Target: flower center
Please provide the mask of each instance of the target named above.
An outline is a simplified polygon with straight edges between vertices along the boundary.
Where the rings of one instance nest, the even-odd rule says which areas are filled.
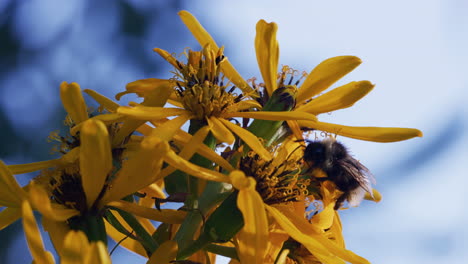
[[[240,165],[240,169],[247,175],[254,177],[257,183],[256,188],[257,191],[261,196],[264,202],[268,204],[273,204],[291,201],[299,201],[309,194],[307,188],[310,183],[310,179],[300,178],[300,174],[302,165],[302,161],[292,158],[288,158],[281,160],[276,160],[266,161],[260,158],[259,155],[251,151],[246,156],[241,159]]]
[[[235,86],[229,87],[229,82],[226,84],[224,83],[225,77],[221,72],[221,65],[225,59],[221,48],[216,55],[213,50],[206,48],[199,52],[188,50],[188,60],[187,65],[177,61],[178,71],[176,74],[176,81],[177,85],[176,90],[185,109],[192,112],[196,119],[202,120],[207,117],[214,116],[219,117],[222,113],[230,111],[230,108],[240,102],[243,98],[243,94],[238,95],[234,93]]]

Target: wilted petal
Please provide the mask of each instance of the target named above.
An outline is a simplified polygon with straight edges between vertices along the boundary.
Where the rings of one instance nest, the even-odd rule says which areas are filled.
[[[205,47],[208,43],[214,51],[217,52],[219,48],[215,41],[192,14],[184,10],[178,13],[183,22],[191,32],[197,40],[202,47]],[[234,68],[230,62],[227,60],[221,64],[222,71],[229,79],[233,83],[239,88],[246,94],[252,94],[255,92],[253,90]]]
[[[358,82],[352,82],[334,89],[316,98],[304,105],[298,108],[299,111],[307,112],[312,114],[316,114],[325,113],[349,107],[369,93],[375,86],[368,81],[360,81]]]
[[[80,157],[80,170],[82,178],[82,183],[85,194],[88,207],[91,207],[94,203],[96,199],[101,192],[108,174],[112,168],[112,156],[108,133],[106,126],[101,121],[89,120],[83,125],[80,135],[81,144]]]
[[[416,137],[422,137],[422,132],[417,129],[407,128],[385,127],[359,127],[345,126],[341,125],[322,122],[317,122],[305,121],[299,120],[298,122],[301,126],[311,128],[318,130],[324,131],[343,136],[357,139],[362,140],[377,142],[395,142],[410,139]]]
[[[263,146],[259,139],[253,134],[245,129],[242,128],[228,121],[223,119],[219,119],[222,123],[237,135],[255,152],[260,155],[261,158],[266,160],[270,160],[272,159],[271,155]]]
[[[299,103],[309,99],[325,90],[338,80],[361,64],[362,61],[358,58],[354,56],[336,56],[328,59],[322,62],[311,71],[301,86],[298,92],[297,101]]]
[[[278,28],[276,22],[268,23],[264,20],[259,20],[256,26],[256,32],[255,45],[257,60],[261,74],[265,83],[266,89],[269,95],[271,96],[273,92],[277,87],[277,76],[279,57],[279,47],[278,42],[276,39],[276,33]]]
[[[78,124],[88,119],[87,107],[81,92],[80,86],[74,82],[70,84],[66,82],[62,82],[60,86],[60,96],[64,107],[67,112],[75,123]]]
[[[148,264],[170,264],[176,257],[178,249],[178,245],[176,241],[168,240],[159,246],[157,250],[153,253],[147,263]]]
[[[53,256],[51,253],[45,250],[39,230],[31,208],[27,200],[23,200],[22,205],[23,227],[28,245],[32,256],[35,263],[42,263],[46,264],[51,263],[55,263]]]

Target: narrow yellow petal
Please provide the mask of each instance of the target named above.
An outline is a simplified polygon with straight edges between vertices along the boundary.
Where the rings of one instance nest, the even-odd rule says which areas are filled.
[[[59,159],[61,163],[66,165],[67,164],[71,164],[75,162],[75,161],[79,159],[80,151],[81,147],[76,147],[74,148],[64,155]]]
[[[93,120],[97,120],[102,122],[106,125],[110,125],[114,123],[120,122],[125,120],[129,118],[127,117],[119,114],[113,113],[109,113],[111,114],[102,114],[94,116],[88,119]],[[70,133],[73,137],[74,136],[81,130],[85,122],[83,122],[75,126],[70,129]]]
[[[233,144],[235,139],[234,135],[218,120],[218,118],[212,116],[208,119],[207,120],[214,137],[219,141],[221,142],[225,142],[228,144]]]
[[[322,62],[311,71],[304,82],[299,89],[297,99],[298,104],[306,100],[310,99],[314,96],[320,93],[329,87],[334,83],[361,64],[362,61],[358,58],[353,56],[336,56],[328,59]]]
[[[374,87],[374,85],[368,81],[360,81],[358,82],[352,82],[334,89],[316,98],[304,105],[298,108],[298,110],[314,114],[326,113],[329,112],[350,107],[356,102],[362,98],[370,92]]]
[[[141,244],[137,241],[130,238],[125,238],[128,236],[126,235],[121,233],[117,230],[110,224],[106,221],[105,222],[105,226],[107,234],[116,242],[120,242],[120,246],[121,246],[128,250],[132,252],[140,255],[147,258],[148,257],[145,250]],[[115,216],[118,220],[127,230],[131,230],[131,229],[125,221],[121,218],[119,214],[115,214]]]
[[[93,90],[87,89],[85,89],[84,92],[86,93],[90,96],[103,107],[110,112],[116,112],[117,109],[120,105],[108,98]]]
[[[176,116],[187,113],[188,111],[184,109],[176,108],[152,107],[139,106],[132,107],[118,107],[117,113],[135,118],[142,120],[149,120],[160,119],[172,116]]]
[[[230,175],[234,187],[239,188],[239,192],[237,200],[237,205],[243,216],[244,222],[245,223],[242,229],[238,234],[239,244],[239,256],[242,263],[264,263],[265,256],[267,251],[269,234],[267,217],[262,199],[255,188],[256,182],[252,177],[246,177],[242,172],[234,171]]]
[[[203,27],[195,17],[190,13],[184,10],[178,13],[183,22],[191,32],[197,40],[202,47],[205,47],[208,43],[215,52],[219,51],[219,47],[211,36]],[[239,74],[228,60],[227,60],[221,64],[222,71],[229,79],[233,83],[239,88],[246,94],[254,94],[253,90],[243,78]]]
[[[172,263],[175,259],[177,254],[178,249],[178,245],[176,241],[169,240],[160,245],[157,250],[153,253],[147,263],[148,264],[168,264]]]
[[[0,213],[0,231],[8,226],[20,218],[22,213],[20,208],[18,207],[6,207],[8,208],[4,208]]]
[[[57,253],[60,255],[62,254],[63,247],[66,234],[70,231],[70,227],[68,226],[67,222],[61,221],[54,221],[49,218],[43,217],[41,220],[44,230],[49,233],[49,237]]]
[[[177,69],[180,69],[178,64],[176,58],[175,58],[168,52],[162,49],[158,48],[154,48],[153,51],[154,51],[160,55],[163,58]]]
[[[38,162],[23,164],[13,165],[9,165],[7,166],[11,173],[15,175],[27,173],[44,169],[56,166],[58,163],[59,165],[59,159],[52,159],[54,160],[50,160]]]
[[[223,119],[219,119],[223,124],[237,135],[254,151],[263,159],[267,160],[267,161],[272,159],[271,155],[263,146],[263,145],[257,137],[253,134],[245,129],[242,128],[228,121]]]
[[[262,109],[262,105],[258,102],[255,100],[244,100],[237,103],[237,111],[240,111],[254,109]]]
[[[165,79],[147,78],[149,79],[143,79],[131,82],[126,85],[126,91],[119,93],[115,96],[116,100],[120,100],[123,95],[131,93],[135,93],[140,97],[147,97],[156,90],[160,90],[160,89],[164,90],[168,88],[172,88],[174,85],[173,81]]]
[[[302,120],[317,121],[317,117],[315,115],[302,111],[281,112],[269,111],[257,111],[255,112],[241,112],[227,113],[222,116],[225,117],[238,117],[258,119],[265,120]]]
[[[141,217],[160,222],[168,223],[173,224],[180,224],[184,219],[187,213],[183,211],[179,211],[171,209],[164,209],[158,210],[154,208],[149,208],[138,205],[137,204],[124,201],[114,201],[109,203],[108,206],[118,208],[135,215]]]
[[[318,122],[304,121],[301,120],[297,122],[303,127],[313,128],[314,129],[324,131],[343,136],[367,141],[380,142],[384,143],[389,142],[394,142],[401,141],[409,139],[416,137],[422,137],[423,135],[421,131],[417,129],[407,128],[385,127],[357,127],[334,124],[322,122]]]
[[[109,138],[107,128],[101,121],[93,120],[88,120],[83,126],[80,135],[81,144],[80,157],[80,170],[82,178],[82,183],[86,198],[88,207],[91,207],[94,203],[96,199],[101,192],[108,174],[112,168],[112,156]]]
[[[0,190],[2,190],[0,193],[0,206],[16,207],[20,207],[23,199],[26,197],[26,193],[24,191],[19,185],[11,172],[7,166],[0,159]]]
[[[29,186],[29,199],[33,207],[34,207],[45,217],[55,221],[65,221],[74,216],[78,215],[80,212],[74,209],[70,209],[63,206],[57,204],[53,207],[47,193],[42,187],[32,183]]]
[[[172,151],[169,151],[164,158],[165,162],[166,162],[172,166],[191,175],[202,179],[220,182],[230,182],[229,178],[225,175],[215,171],[201,167],[187,161],[176,154]]]
[[[74,82],[69,84],[66,82],[62,82],[60,86],[60,96],[64,107],[67,112],[75,123],[78,124],[84,121],[88,118],[87,107],[81,92],[81,88],[78,84]]]
[[[111,260],[106,248],[105,244],[101,241],[97,241],[90,244],[90,247],[85,259],[84,264],[111,264]]]
[[[70,230],[66,235],[63,242],[64,243],[62,251],[60,257],[62,264],[80,264],[84,263],[84,260],[89,251],[90,245],[86,236],[82,231],[78,231]]]
[[[268,23],[264,20],[259,20],[256,26],[256,32],[255,45],[257,60],[259,67],[261,73],[268,93],[271,96],[273,92],[277,87],[277,76],[279,57],[279,47],[278,43],[276,39],[276,33],[278,28],[276,22]]]
[[[55,263],[53,256],[51,253],[45,250],[41,236],[35,219],[32,211],[31,207],[26,199],[22,203],[23,227],[28,245],[29,248],[34,261],[37,263],[45,263],[43,264],[51,263]]]
[[[333,218],[333,223],[330,229],[330,233],[331,231],[333,235],[338,246],[345,248],[345,244],[342,232],[342,227],[339,213],[338,211],[334,211],[335,215]]]
[[[185,113],[173,119],[166,122],[160,126],[154,128],[149,136],[145,138],[142,144],[154,144],[154,142],[158,142],[162,140],[165,141],[171,141],[174,136],[180,129],[191,117],[190,113]]]

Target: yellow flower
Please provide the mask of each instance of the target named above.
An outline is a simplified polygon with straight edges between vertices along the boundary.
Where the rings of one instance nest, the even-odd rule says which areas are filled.
[[[247,145],[265,159],[271,158],[257,137],[247,130],[230,122],[231,119],[238,117],[268,120],[303,120],[316,121],[315,115],[300,112],[246,111],[253,108],[262,108],[256,101],[248,98],[251,94],[235,94],[233,89],[220,70],[227,61],[224,56],[222,48],[214,50],[208,44],[199,52],[188,50],[188,62],[184,64],[162,49],[154,49],[177,69],[175,80],[146,79],[133,82],[127,85],[127,91],[120,94],[134,92],[147,99],[147,92],[159,89],[159,85],[167,85],[171,83],[174,88],[175,96],[171,97],[170,101],[177,108],[161,107],[151,107],[134,104],[134,107],[120,107],[117,112],[124,115],[143,120],[160,120],[172,116],[178,117],[168,122],[173,122],[174,127],[180,128],[186,121],[200,122],[202,127],[208,126],[214,137],[221,142],[234,143],[234,134],[244,141]]]
[[[111,262],[110,256],[108,255],[106,245],[101,241],[89,242],[85,234],[81,231],[74,231],[72,230],[67,233],[64,239],[63,244],[63,249],[60,255],[62,264],[89,264],[93,263],[100,264],[110,264]]]
[[[307,113],[315,115],[349,107],[373,89],[374,85],[367,81],[352,82],[336,88],[324,94],[318,95],[327,89],[342,77],[358,66],[362,62],[359,58],[352,56],[338,56],[323,61],[308,74],[304,74],[305,79],[298,89],[296,109],[292,112]],[[255,45],[258,64],[265,84],[266,96],[270,96],[278,87],[291,86],[294,77],[297,72],[285,66],[278,75],[279,47],[276,37],[277,27],[276,23],[270,23],[260,20],[257,24],[257,34],[255,40]],[[422,136],[422,132],[416,129],[405,128],[363,127],[355,127],[339,125],[312,120],[303,120],[297,119],[297,124],[292,120],[288,120],[288,124],[296,137],[302,138],[301,127],[329,132],[335,134],[358,139],[379,142],[394,142]],[[178,12],[183,21],[202,46],[210,45],[216,52],[218,47],[215,41],[196,19],[193,15],[186,11]],[[242,79],[231,64],[225,63],[226,67],[222,68],[224,74],[247,93],[252,93],[253,89]],[[300,84],[299,79],[293,86]]]

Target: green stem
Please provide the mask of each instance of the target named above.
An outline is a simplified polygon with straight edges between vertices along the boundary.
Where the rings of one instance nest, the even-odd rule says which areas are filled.
[[[177,255],[177,260],[183,260],[189,257],[195,253],[202,249],[210,243],[212,242],[211,238],[202,234],[198,239],[198,240],[192,243],[190,247],[185,248],[179,251]]]
[[[133,215],[120,209],[116,208],[110,208],[113,210],[117,211],[119,214],[133,230],[139,239],[139,241],[145,249],[149,254],[150,255],[158,248],[158,244],[156,242],[152,237]]]
[[[107,235],[103,218],[101,216],[92,214],[89,214],[69,219],[69,225],[72,230],[79,230],[83,231],[86,235],[89,241],[103,241],[107,246]]]

